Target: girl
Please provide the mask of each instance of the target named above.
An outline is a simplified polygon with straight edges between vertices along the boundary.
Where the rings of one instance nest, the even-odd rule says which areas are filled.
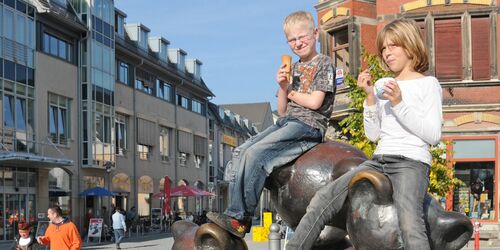
[[[372,141],[378,141],[372,160],[368,160],[355,169],[348,172],[318,191],[312,199],[287,248],[292,249],[310,249],[323,228],[341,209],[347,196],[348,184],[356,173],[366,170],[376,170],[389,177],[393,186],[393,200],[397,210],[404,248],[408,250],[421,249],[430,249],[426,232],[423,209],[424,197],[428,189],[431,158],[429,146],[438,143],[441,136],[442,114],[442,90],[436,78],[422,75],[428,68],[427,51],[422,40],[419,28],[413,20],[398,19],[385,26],[378,35],[376,42],[378,56],[384,68],[393,72],[396,78],[384,86],[384,92],[380,98],[376,97],[368,70],[363,71],[358,77],[358,85],[366,94],[364,105],[364,123],[366,136]]]

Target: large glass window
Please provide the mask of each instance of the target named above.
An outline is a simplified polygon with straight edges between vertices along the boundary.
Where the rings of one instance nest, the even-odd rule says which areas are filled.
[[[45,33],[43,33],[42,43],[42,51],[45,53],[55,56],[64,60],[67,61],[71,62],[72,58],[71,53],[72,55],[72,44],[57,37],[51,34]]]
[[[3,37],[8,38],[6,39],[14,40],[14,12],[11,10],[7,8],[4,8],[3,19]]]
[[[126,115],[116,114],[115,119],[115,131],[116,135],[115,137],[117,142],[116,143],[116,154],[120,155],[124,154],[127,148],[127,119]]]
[[[69,117],[70,99],[65,97],[50,93],[49,94],[49,131],[50,137],[53,143],[60,144],[66,144],[69,136],[69,125],[70,121]]]
[[[15,115],[16,129],[22,131],[26,131],[26,100],[22,98],[17,97],[16,100],[15,109],[16,111]]]
[[[10,128],[14,128],[14,97],[10,95],[5,95],[3,101],[4,127]]]
[[[456,187],[453,193],[453,210],[465,214],[471,219],[492,220],[496,221],[498,209],[497,192],[498,187],[496,181],[498,162],[496,156],[498,139],[490,137],[489,138],[457,139],[453,140],[450,160],[454,163],[455,173],[455,177],[463,181],[465,186]]]
[[[60,206],[64,214],[69,214],[71,210],[71,176],[64,170],[60,168],[54,168],[49,171],[48,179],[49,197],[49,202],[50,206],[56,205]]]

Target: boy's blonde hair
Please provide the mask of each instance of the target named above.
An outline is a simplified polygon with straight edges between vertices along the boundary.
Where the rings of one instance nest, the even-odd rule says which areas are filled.
[[[307,25],[310,30],[312,31],[315,29],[315,25],[314,20],[312,16],[309,12],[303,11],[298,11],[293,13],[292,13],[285,18],[283,25],[284,32],[287,33],[291,27],[297,24]]]
[[[402,47],[411,61],[411,67],[417,72],[422,73],[427,71],[429,65],[428,52],[423,41],[420,28],[414,20],[406,19],[397,19],[388,24],[378,33],[376,41],[377,51],[378,56],[381,62],[382,67],[386,70],[390,69],[383,60],[382,51],[386,39],[389,39],[394,45]]]

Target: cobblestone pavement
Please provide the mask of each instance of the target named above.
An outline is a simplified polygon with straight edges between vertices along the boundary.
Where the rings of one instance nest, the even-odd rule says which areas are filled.
[[[159,250],[170,250],[174,242],[172,237],[167,233],[156,233],[137,237],[125,238],[121,245],[121,249],[136,249]],[[85,243],[83,249],[105,250],[112,249],[117,249],[114,243],[107,242],[105,243]],[[250,234],[245,237],[247,245],[250,250],[269,250],[268,242],[253,242]],[[283,241],[282,243],[282,250],[283,248]]]
[[[121,247],[123,249],[133,249],[162,250],[170,250],[174,242],[170,234],[165,233],[157,234],[159,233],[137,237],[127,238],[122,242]],[[251,234],[247,234],[245,238],[249,250],[269,250],[268,242],[254,242],[252,239]],[[85,243],[83,249],[90,249],[101,250],[116,249],[115,244],[109,243]],[[481,240],[480,245],[480,250],[499,250],[500,247],[496,246],[497,247],[488,246],[488,242],[485,240]],[[460,250],[474,250],[474,241],[472,240],[463,248]],[[281,242],[282,247],[280,248],[283,249],[284,243],[284,239]]]
[[[170,250],[173,244],[173,238],[167,233],[153,233],[146,235],[136,237],[134,234],[132,238],[125,238],[121,245],[121,249],[125,249],[164,250]],[[85,243],[82,249],[105,250],[116,249],[115,244],[110,242],[94,243]],[[245,239],[249,249],[252,250],[269,250],[268,242],[254,242],[249,233]],[[480,245],[480,250],[487,250],[500,249],[498,246],[488,246],[488,242],[485,240],[481,240]],[[11,242],[0,242],[0,250],[7,250],[10,248]],[[470,241],[462,250],[474,250],[474,241]],[[284,242],[282,239],[282,250]]]

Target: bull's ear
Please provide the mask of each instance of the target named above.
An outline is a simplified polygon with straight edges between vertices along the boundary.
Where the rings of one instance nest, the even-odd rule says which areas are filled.
[[[235,236],[230,235],[227,231],[212,223],[205,223],[198,229],[195,235],[194,243],[196,249],[209,249],[232,250],[249,250],[244,240]]]

